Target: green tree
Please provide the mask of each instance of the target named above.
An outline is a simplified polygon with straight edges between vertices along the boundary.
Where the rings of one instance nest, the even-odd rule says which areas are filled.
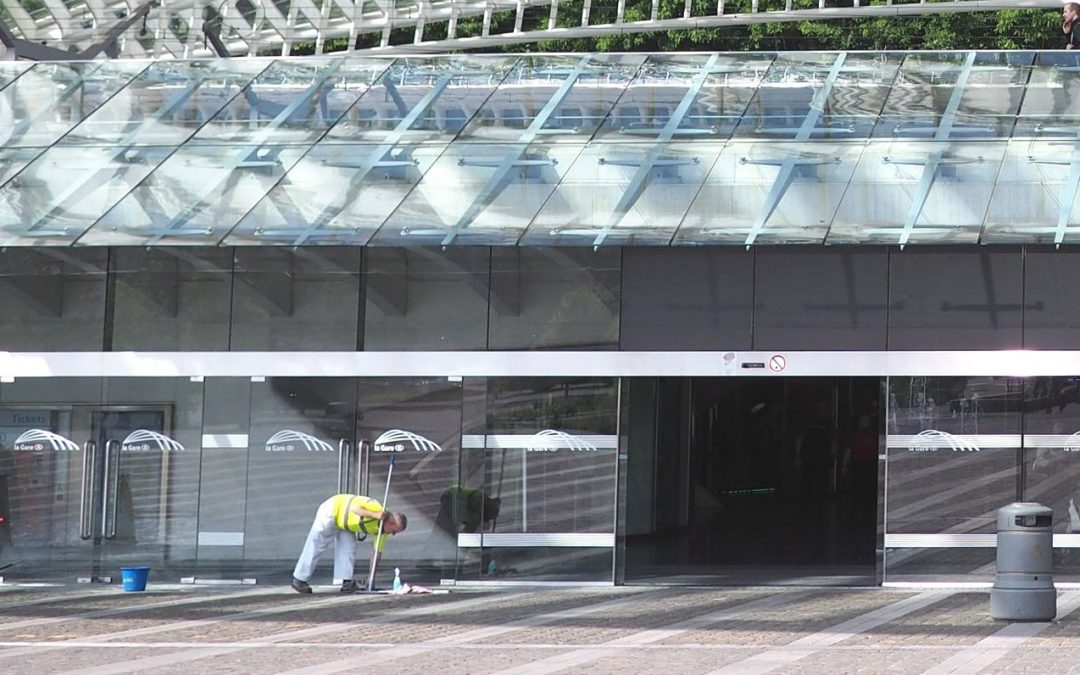
[[[710,51],[868,50],[1033,49],[1059,48],[1063,42],[1058,9],[1014,9],[991,12],[951,13],[932,15],[770,23],[725,27],[621,34],[582,39],[553,40],[485,48],[477,51],[503,52]],[[559,4],[558,25],[562,27],[580,26],[584,0],[564,0]],[[650,19],[652,0],[626,0],[625,22]],[[546,29],[550,10],[542,6],[529,10],[522,25],[525,30]],[[615,21],[615,2],[604,2],[591,6],[590,25]],[[508,33],[514,28],[515,10],[494,13],[490,28],[491,34]],[[663,19],[682,17],[685,6],[684,0],[660,0],[657,17]],[[482,31],[482,18],[470,17],[458,21],[457,37],[479,36]],[[694,0],[693,16],[703,16],[716,12],[716,0]],[[390,44],[411,43],[415,29],[405,27],[391,31]],[[752,0],[726,0],[726,13],[749,13]],[[760,0],[759,11],[775,11],[785,8],[785,0]],[[377,45],[381,36],[377,32],[359,36],[357,46],[361,48]],[[791,0],[794,8],[816,8],[819,0]],[[424,39],[440,39],[446,27],[431,26]],[[345,39],[328,41],[327,52],[347,49]],[[292,54],[311,53],[313,44],[294,47]],[[827,5],[840,4],[840,0],[826,0]],[[869,0],[869,4],[884,4],[884,0]]]

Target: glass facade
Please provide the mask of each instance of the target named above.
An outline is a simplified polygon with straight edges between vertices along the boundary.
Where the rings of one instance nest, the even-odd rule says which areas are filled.
[[[579,246],[592,248],[643,245],[1074,243],[1077,226],[1075,138],[1079,57],[1059,52],[969,52],[503,55],[19,64],[5,69],[0,84],[0,243],[6,246],[132,245]]]
[[[45,576],[107,577],[129,562],[150,563],[167,577],[279,579],[288,575],[318,504],[335,491],[365,492],[410,515],[409,533],[388,546],[388,556],[419,582],[792,583],[811,578],[836,583],[983,578],[992,560],[995,508],[1020,498],[1053,506],[1061,576],[1080,576],[1070,550],[1080,545],[1080,494],[1075,493],[1077,378],[1016,372],[998,376],[771,375],[741,371],[734,351],[873,354],[933,361],[949,351],[1071,349],[1080,339],[1077,227],[1076,56],[1033,52],[481,55],[246,60],[6,64],[0,67],[0,382],[0,563],[16,558]],[[80,375],[107,354],[146,371]],[[638,362],[614,375],[594,363],[624,357]],[[656,375],[651,363],[681,359],[679,376]],[[32,376],[6,374],[9,363],[33,363]],[[268,365],[266,374],[246,372],[253,357]],[[314,368],[282,375],[284,362]]]
[[[614,561],[618,382],[615,378],[140,378],[29,378],[3,384],[0,393],[0,555],[31,563],[33,577],[115,577],[121,564],[151,564],[163,578],[287,579],[319,503],[339,490],[368,494],[381,500],[409,516],[408,534],[388,544],[387,555],[416,581],[559,580],[612,582]]]
[[[896,580],[966,579],[984,581],[992,579],[997,508],[1012,501],[1034,501],[1054,509],[1055,575],[1069,581],[1079,573],[1071,539],[1080,529],[1080,498],[1075,491],[1078,467],[1075,458],[1078,402],[1076,377],[896,377],[888,379],[886,454],[887,474],[884,491],[885,578]]]

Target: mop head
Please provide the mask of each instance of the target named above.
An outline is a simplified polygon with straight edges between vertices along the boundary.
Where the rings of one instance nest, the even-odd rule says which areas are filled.
[[[404,582],[401,587],[389,592],[394,595],[415,594],[444,594],[450,591],[443,589],[432,589],[421,586],[415,586]]]
[[[448,594],[450,590],[442,589],[431,589],[426,587],[411,585],[406,583],[396,590],[388,590],[360,591],[361,594],[396,595],[415,594]]]

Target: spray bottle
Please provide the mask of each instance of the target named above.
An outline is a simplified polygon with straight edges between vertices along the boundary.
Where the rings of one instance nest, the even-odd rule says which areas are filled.
[[[393,591],[399,591],[402,587],[402,582],[400,576],[400,569],[395,566],[394,573],[394,577],[393,581],[392,586]]]

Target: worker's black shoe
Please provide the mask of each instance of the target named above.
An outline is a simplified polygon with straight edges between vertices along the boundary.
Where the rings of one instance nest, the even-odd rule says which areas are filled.
[[[298,592],[304,594],[308,594],[312,593],[312,589],[308,583],[299,579],[293,578],[291,585],[292,588]]]
[[[342,583],[340,593],[346,594],[350,594],[358,592],[359,588],[357,583],[353,580],[347,580]]]

